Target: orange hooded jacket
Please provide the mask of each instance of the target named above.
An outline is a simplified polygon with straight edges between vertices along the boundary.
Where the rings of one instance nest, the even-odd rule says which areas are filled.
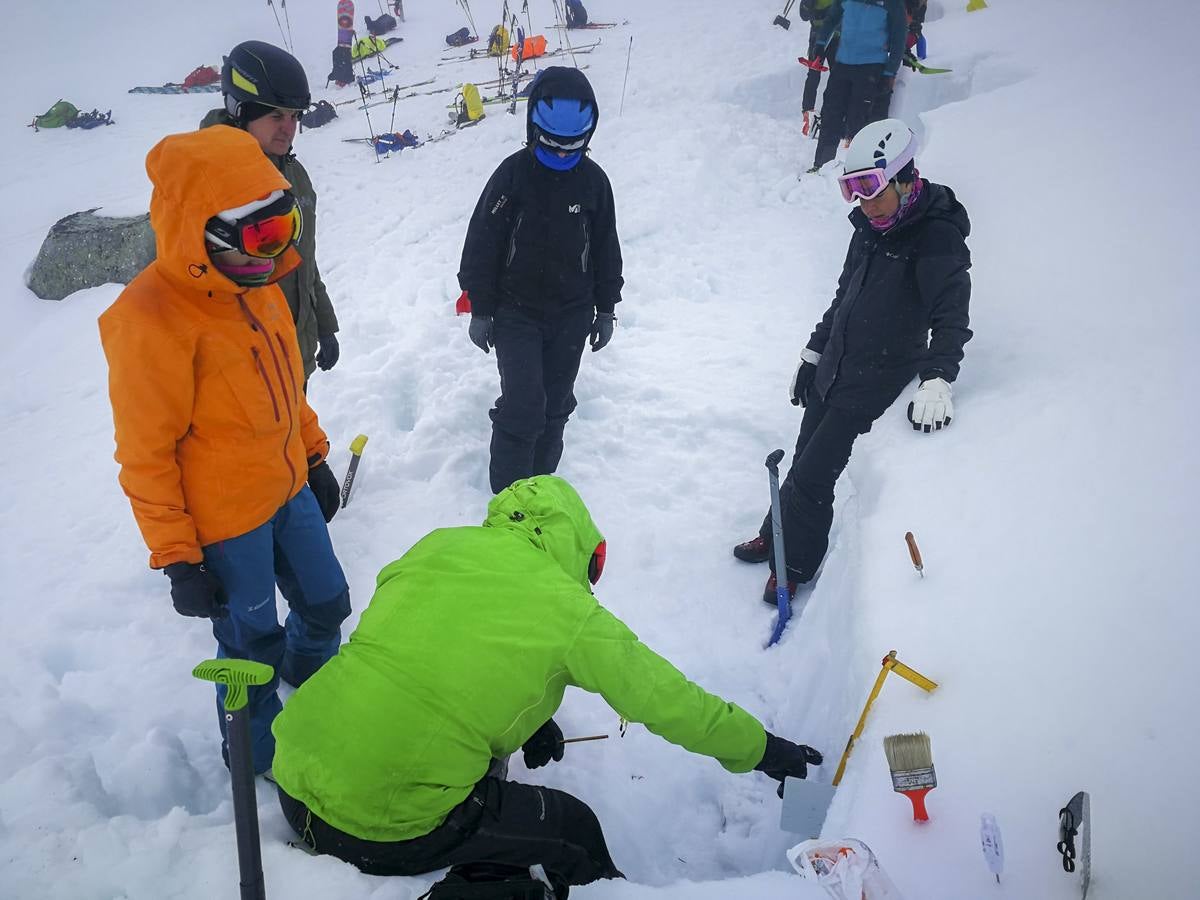
[[[109,365],[109,385],[121,482],[149,550],[151,568],[203,560],[202,546],[244,534],[264,524],[306,485],[308,469],[325,458],[329,443],[302,391],[304,377],[294,324],[282,291],[274,284],[249,289],[236,284],[212,266],[202,237],[207,220],[222,210],[238,207],[289,185],[249,134],[224,125],[166,137],[149,152],[145,167],[154,186],[150,211],[158,256],[99,318],[101,339]],[[278,259],[274,279],[283,276],[300,262],[294,247]]]

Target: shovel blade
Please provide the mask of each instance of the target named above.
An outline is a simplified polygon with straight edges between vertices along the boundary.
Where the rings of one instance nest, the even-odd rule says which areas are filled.
[[[832,784],[820,784],[799,779],[787,778],[784,783],[784,794],[781,812],[780,826],[783,831],[800,835],[809,839],[819,837],[836,789]]]
[[[775,25],[783,28],[786,30],[790,30],[790,20],[781,15],[777,15],[772,23]]]

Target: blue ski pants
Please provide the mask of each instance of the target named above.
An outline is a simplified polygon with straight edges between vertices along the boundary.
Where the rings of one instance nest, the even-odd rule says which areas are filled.
[[[276,676],[265,686],[249,688],[248,710],[255,772],[260,774],[271,767],[275,746],[270,726],[282,707],[276,691],[280,678],[297,687],[337,652],[341,640],[340,625],[350,613],[349,589],[315,496],[307,486],[277,511],[269,521],[248,533],[203,547],[206,566],[219,578],[227,599],[227,617],[214,621],[213,632],[218,644],[218,657],[255,660],[273,666]],[[224,686],[217,685],[217,706],[225,756],[228,760],[223,710]],[[284,625],[279,624],[276,603],[276,586],[290,607]]]

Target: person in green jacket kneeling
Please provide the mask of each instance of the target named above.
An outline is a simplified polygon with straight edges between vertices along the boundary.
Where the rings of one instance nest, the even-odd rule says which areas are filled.
[[[600,694],[621,716],[688,750],[714,758],[731,772],[763,771],[773,778],[805,777],[807,765],[821,763],[821,753],[767,733],[760,722],[741,708],[705,691],[638,640],[626,625],[597,602],[590,589],[602,573],[606,544],[579,496],[567,482],[549,474],[517,481],[492,499],[484,525],[434,530],[379,574],[375,594],[348,643],[294,694],[273,724],[276,746],[273,770],[286,820],[311,848],[340,858],[371,874],[413,875],[452,866],[448,879],[529,878],[529,867],[542,867],[560,900],[570,886],[623,876],[611,859],[599,821],[586,803],[562,791],[504,780],[493,764],[520,749],[530,769],[563,758],[562,733],[552,719],[569,685]]]

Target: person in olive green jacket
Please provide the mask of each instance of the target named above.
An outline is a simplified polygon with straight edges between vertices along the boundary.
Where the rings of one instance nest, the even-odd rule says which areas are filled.
[[[233,48],[222,67],[222,90],[225,108],[211,110],[201,122],[201,128],[219,124],[241,128],[254,136],[267,155],[291,185],[291,192],[299,203],[303,219],[302,233],[296,244],[301,260],[299,267],[279,281],[295,322],[306,384],[317,367],[326,372],[336,364],[340,354],[337,317],[316,263],[316,194],[307,171],[292,153],[292,142],[302,115],[311,103],[308,81],[300,63],[286,51],[262,41],[246,41]]]
[[[706,692],[646,646],[624,623],[597,602],[590,589],[602,572],[606,544],[580,498],[567,482],[550,474],[518,481],[492,499],[484,525],[434,530],[379,574],[376,592],[348,643],[292,696],[272,726],[276,741],[273,772],[286,818],[309,845],[375,874],[417,874],[452,865],[467,878],[477,865],[542,866],[556,887],[622,876],[610,857],[599,823],[587,804],[562,791],[507,781],[488,773],[490,765],[521,749],[530,769],[563,758],[562,734],[552,719],[568,686],[598,693],[623,717],[692,752],[713,757],[730,772],[762,771],[774,778],[805,777],[807,765],[821,763],[819,752],[767,734],[759,721],[738,706]]]

